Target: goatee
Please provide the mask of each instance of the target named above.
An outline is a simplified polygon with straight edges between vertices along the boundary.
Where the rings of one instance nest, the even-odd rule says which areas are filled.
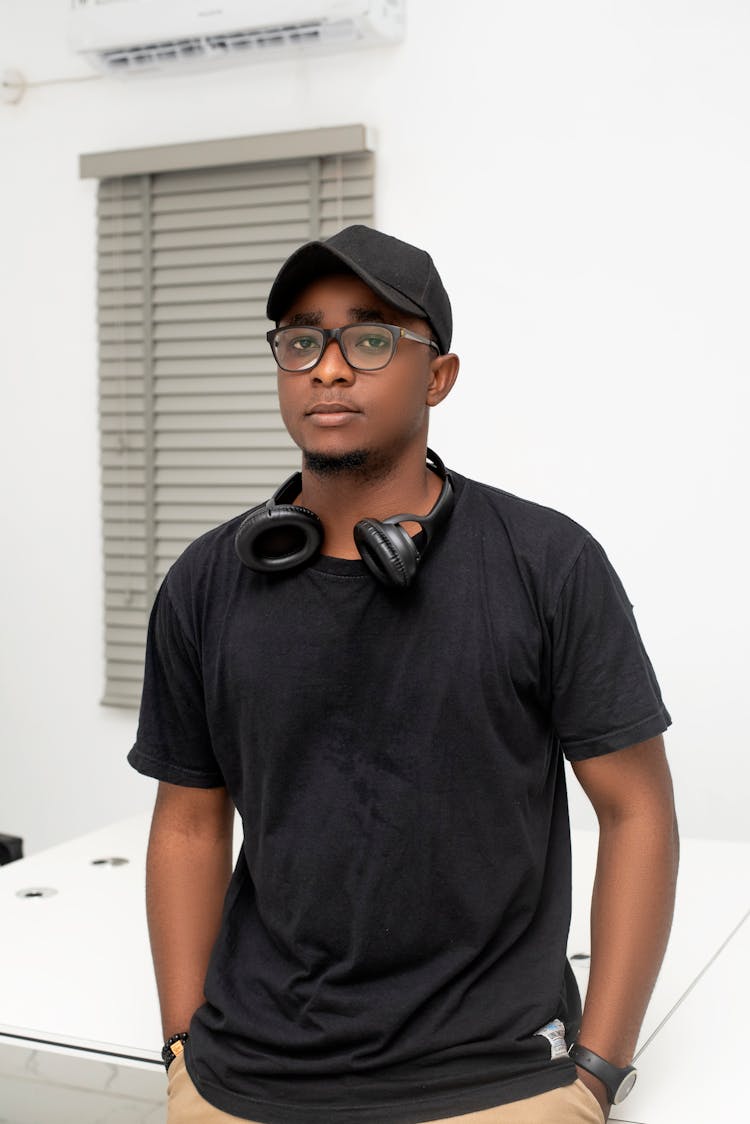
[[[365,476],[370,475],[371,465],[371,456],[368,450],[354,450],[339,454],[320,453],[307,450],[303,450],[303,459],[304,467],[310,472],[319,476],[331,476],[349,473]]]

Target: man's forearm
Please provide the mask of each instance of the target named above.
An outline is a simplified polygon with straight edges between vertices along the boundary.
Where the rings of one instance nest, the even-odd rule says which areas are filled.
[[[192,1015],[204,1000],[203,990],[208,961],[219,930],[223,904],[231,872],[232,852],[231,830],[227,833],[185,834],[155,817],[150,837],[147,862],[146,895],[148,926],[165,1038],[187,1029]]]
[[[617,1066],[625,1066],[632,1061],[640,1028],[665,951],[672,922],[679,850],[676,822],[665,814],[633,816],[600,824],[599,852],[592,901],[590,978],[578,1041]],[[581,1077],[599,1095],[595,1080],[579,1070]]]

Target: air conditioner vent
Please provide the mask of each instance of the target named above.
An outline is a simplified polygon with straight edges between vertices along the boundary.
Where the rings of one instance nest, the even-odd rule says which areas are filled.
[[[258,55],[284,49],[359,39],[358,29],[352,20],[334,22],[310,22],[284,26],[238,31],[229,33],[177,39],[131,46],[121,49],[101,52],[100,59],[105,69],[113,71],[142,70],[150,68],[160,68],[166,63],[201,61],[216,61],[234,54],[253,52]]]
[[[72,7],[69,24],[71,48],[107,74],[127,76],[160,71],[165,75],[287,57],[300,57],[356,48],[395,44],[404,38],[404,0],[197,0],[69,0]]]

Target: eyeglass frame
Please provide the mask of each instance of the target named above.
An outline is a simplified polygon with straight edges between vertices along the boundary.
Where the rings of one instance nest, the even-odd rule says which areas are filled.
[[[422,343],[435,348],[437,355],[441,355],[439,346],[436,341],[419,335],[401,326],[377,322],[356,322],[332,329],[320,327],[316,325],[286,325],[271,329],[265,334],[273,356],[279,369],[292,374],[306,373],[312,370],[321,362],[332,339],[336,341],[348,366],[363,373],[369,373],[385,369],[394,358],[398,344],[402,338]],[[352,327],[375,327],[388,330],[393,340],[393,349],[385,363],[377,367],[360,368],[350,363],[341,344],[341,334]],[[315,331],[322,334],[323,340],[320,353],[316,360],[308,366],[291,369],[280,366],[274,347],[274,340],[279,332],[296,329]]]

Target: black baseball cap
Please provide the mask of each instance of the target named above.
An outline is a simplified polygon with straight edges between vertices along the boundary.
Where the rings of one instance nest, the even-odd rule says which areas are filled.
[[[326,239],[306,243],[293,253],[282,266],[272,286],[267,303],[267,316],[277,324],[301,291],[314,280],[344,268],[350,270],[386,301],[400,311],[427,320],[430,324],[443,354],[449,351],[452,332],[452,314],[449,298],[430,255],[425,251],[396,238],[364,225],[352,225]]]

